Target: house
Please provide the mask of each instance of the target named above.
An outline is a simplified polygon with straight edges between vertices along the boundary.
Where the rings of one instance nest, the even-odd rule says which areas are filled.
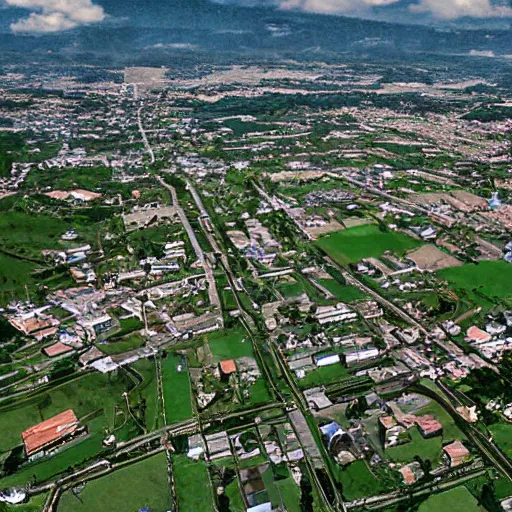
[[[224,360],[219,363],[219,365],[220,371],[222,376],[227,377],[232,374],[236,373],[237,369],[236,364],[234,360]]]
[[[476,326],[471,326],[467,331],[466,335],[466,339],[471,342],[479,344],[488,342],[492,339],[492,335],[480,329]]]
[[[79,422],[73,410],[69,409],[22,432],[22,437],[25,448],[26,455],[33,458],[43,454],[57,445],[67,441],[76,435],[81,430]]]
[[[424,476],[424,473],[419,462],[415,461],[411,463],[406,465],[399,469],[399,471],[402,475],[403,481],[406,485],[411,485],[415,483]]]
[[[44,348],[43,351],[48,357],[55,357],[59,355],[64,354],[68,352],[73,351],[73,348],[59,341],[54,344],[50,346]]]
[[[424,416],[419,416],[414,419],[416,423],[422,436],[426,438],[434,437],[442,433],[442,424],[436,420],[432,415],[426,415]]]
[[[461,441],[457,440],[443,447],[443,451],[445,455],[450,467],[455,467],[468,462],[471,457],[469,450],[465,447]]]

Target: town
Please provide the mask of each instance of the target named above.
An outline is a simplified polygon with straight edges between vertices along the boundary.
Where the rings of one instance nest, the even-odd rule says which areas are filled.
[[[512,165],[511,138],[512,88],[482,64],[467,72],[425,62],[397,67],[371,58],[367,63],[256,58],[241,65],[203,63],[180,71],[158,66],[97,67],[85,80],[83,66],[29,68],[27,64],[4,64],[0,82],[0,511],[111,511],[400,511],[463,510],[470,511],[512,511]]]

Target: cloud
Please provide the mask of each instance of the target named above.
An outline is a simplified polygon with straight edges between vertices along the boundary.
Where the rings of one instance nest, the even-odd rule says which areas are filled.
[[[408,9],[412,12],[423,13],[430,13],[435,17],[439,19],[454,19],[462,17],[487,18],[500,17],[512,17],[512,8],[504,6],[493,5],[491,0],[419,0],[418,4],[411,5]]]
[[[308,12],[327,14],[363,14],[371,12],[373,8],[380,8],[397,4],[398,8],[403,7],[404,12],[408,12],[405,3],[409,4],[408,11],[412,14],[429,14],[436,19],[445,20],[451,20],[464,17],[484,18],[501,17],[512,17],[512,7],[505,7],[506,0],[417,0],[412,4],[403,0],[266,0],[266,5],[275,5],[284,10],[296,10]],[[224,3],[236,3],[240,5],[253,5],[252,0],[213,0]]]
[[[11,25],[11,29],[15,32],[48,33],[72,29],[78,26],[101,21],[105,19],[105,13],[101,6],[93,4],[91,0],[4,0],[8,6],[28,9],[34,11],[30,13],[28,17],[19,20]]]

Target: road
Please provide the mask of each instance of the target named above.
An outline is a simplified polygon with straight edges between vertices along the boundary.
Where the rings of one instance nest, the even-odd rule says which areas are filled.
[[[146,132],[145,131],[142,122],[141,115],[142,109],[142,105],[137,111],[137,120],[139,131],[141,135],[146,150],[150,157],[150,163],[153,164],[155,163],[155,156],[150,144],[149,143]]]
[[[217,311],[219,320],[221,327],[223,326],[222,307],[219,295],[217,289],[214,274],[210,264],[206,258],[204,252],[201,247],[186,215],[182,207],[180,206],[175,188],[165,182],[161,176],[157,176],[156,178],[159,183],[170,192],[173,204],[179,217],[181,222],[185,229],[190,240],[197,258],[201,264],[203,266],[208,284],[208,291],[210,303]]]

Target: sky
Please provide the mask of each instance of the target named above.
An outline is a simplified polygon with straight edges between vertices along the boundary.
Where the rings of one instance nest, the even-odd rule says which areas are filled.
[[[285,11],[296,11],[329,15],[346,15],[390,21],[395,20],[406,22],[445,23],[460,20],[473,21],[489,20],[497,18],[512,20],[512,0],[203,0],[217,3],[244,6],[266,6]],[[20,14],[9,26],[13,33],[56,33],[86,25],[105,22],[109,17],[107,10],[102,5],[102,0],[0,0],[0,13],[6,9]],[[177,0],[157,0],[164,2],[172,2]]]

